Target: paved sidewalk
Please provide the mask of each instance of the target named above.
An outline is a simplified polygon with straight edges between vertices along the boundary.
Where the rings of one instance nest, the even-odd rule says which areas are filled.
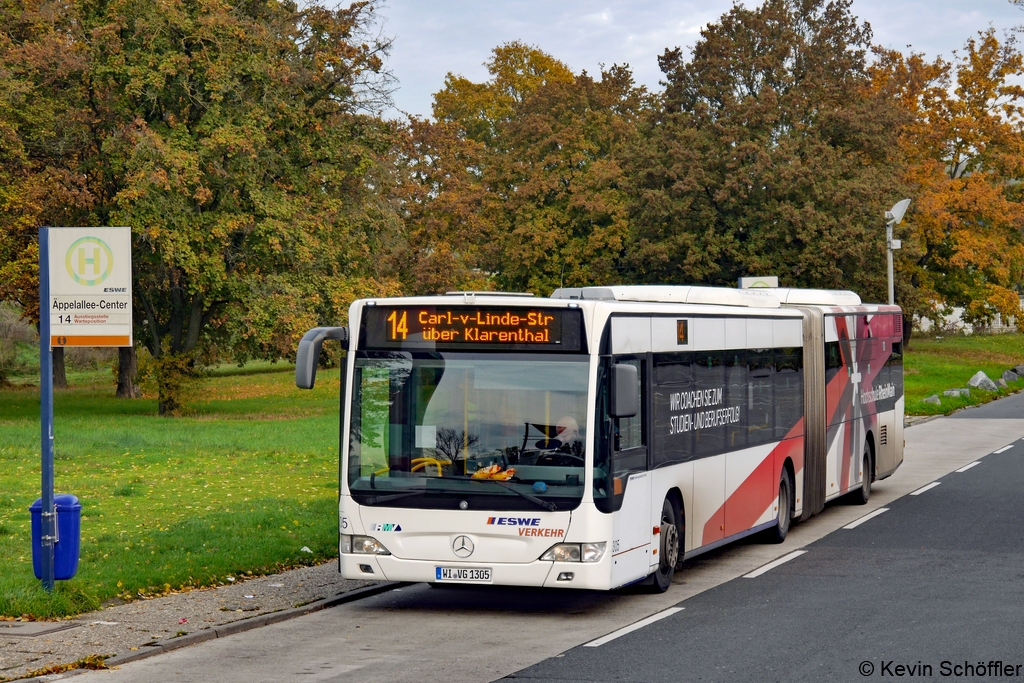
[[[71,620],[76,627],[34,636],[12,636],[11,622],[0,622],[0,681],[25,677],[55,665],[66,665],[91,656],[131,658],[147,651],[167,649],[153,646],[184,636],[181,645],[225,624],[236,624],[239,629],[249,625],[237,623],[262,616],[287,611],[378,583],[340,579],[335,560],[319,566],[298,569],[215,588],[203,589],[147,600],[140,600],[84,614]],[[33,626],[44,626],[48,622],[34,622]]]

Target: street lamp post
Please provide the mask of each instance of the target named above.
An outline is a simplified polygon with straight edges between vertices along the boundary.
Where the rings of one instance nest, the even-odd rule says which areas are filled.
[[[894,302],[894,274],[893,251],[901,248],[901,240],[893,240],[893,227],[900,223],[911,200],[908,198],[900,201],[885,213],[886,223],[887,261],[888,303],[893,306]]]

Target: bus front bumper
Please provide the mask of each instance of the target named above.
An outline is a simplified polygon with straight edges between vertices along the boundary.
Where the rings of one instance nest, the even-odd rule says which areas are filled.
[[[487,568],[491,570],[491,585],[539,587],[553,587],[602,590],[610,589],[610,569],[607,556],[596,563],[536,561],[525,563],[498,563],[455,561],[434,561],[399,559],[392,555],[342,554],[340,564],[342,577],[347,579],[439,583],[461,583],[457,581],[437,581],[438,568],[461,568],[470,569]]]

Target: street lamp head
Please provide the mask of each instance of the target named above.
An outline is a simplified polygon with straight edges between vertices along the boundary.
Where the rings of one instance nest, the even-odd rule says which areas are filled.
[[[885,212],[885,217],[888,224],[899,224],[901,221],[911,201],[909,198],[901,200],[897,203],[889,210]]]

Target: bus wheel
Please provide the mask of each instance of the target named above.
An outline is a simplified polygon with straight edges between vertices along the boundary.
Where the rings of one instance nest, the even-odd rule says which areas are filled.
[[[676,573],[680,572],[683,568],[684,560],[684,553],[685,521],[681,511],[679,511],[680,524],[678,526],[678,549],[677,558],[674,569]]]
[[[864,452],[862,458],[862,482],[860,487],[851,494],[850,498],[854,504],[862,505],[867,503],[870,496],[873,470],[870,444],[866,441],[864,447]]]
[[[674,499],[666,498],[663,505],[660,528],[659,562],[658,569],[647,578],[645,584],[652,592],[661,593],[666,591],[670,587],[681,552],[680,547],[679,524],[680,512]]]
[[[792,519],[793,483],[788,469],[784,468],[780,479],[778,499],[778,513],[776,525],[767,532],[768,540],[772,543],[782,543],[788,534]]]

